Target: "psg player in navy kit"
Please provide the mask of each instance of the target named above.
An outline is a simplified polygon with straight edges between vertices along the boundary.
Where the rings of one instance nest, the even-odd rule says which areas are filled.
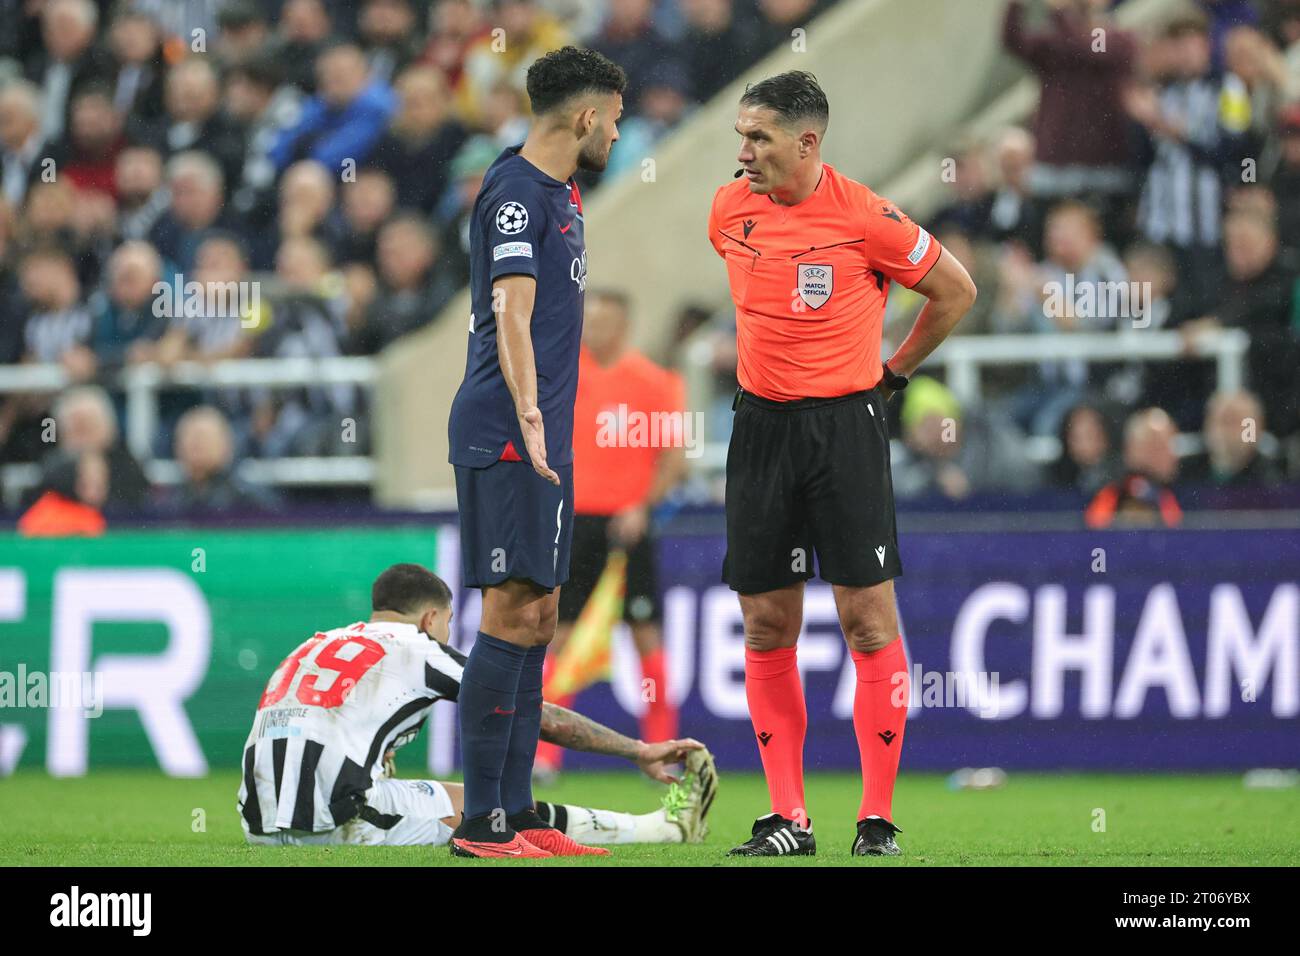
[[[577,169],[604,170],[614,141],[627,77],[617,65],[594,51],[566,47],[539,58],[528,70],[527,83],[534,119],[525,143],[505,150],[488,170],[474,207],[470,233],[472,310],[465,377],[452,406],[449,425],[450,459],[455,468],[465,585],[483,589],[481,627],[464,669],[458,707],[464,770],[465,817],[450,839],[453,855],[474,857],[515,858],[607,852],[580,845],[544,823],[534,810],[531,779],[541,720],[543,663],[556,627],[559,588],[568,578],[573,508],[572,433],[587,263],[581,200],[573,176]]]

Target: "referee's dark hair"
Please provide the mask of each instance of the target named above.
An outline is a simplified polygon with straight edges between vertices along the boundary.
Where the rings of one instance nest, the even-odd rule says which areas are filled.
[[[747,86],[740,99],[740,106],[772,109],[780,118],[784,126],[790,126],[809,121],[814,122],[823,133],[827,128],[829,117],[829,106],[827,98],[814,75],[810,72],[795,70],[776,75]]]
[[[388,568],[376,578],[372,586],[372,612],[390,611],[402,614],[413,614],[429,604],[441,609],[450,606],[452,597],[449,587],[442,579],[419,564],[411,563],[399,563]]]
[[[599,52],[567,46],[539,57],[527,70],[526,87],[534,115],[541,115],[553,111],[567,103],[576,96],[592,92],[603,93],[624,93],[628,79],[623,69]]]

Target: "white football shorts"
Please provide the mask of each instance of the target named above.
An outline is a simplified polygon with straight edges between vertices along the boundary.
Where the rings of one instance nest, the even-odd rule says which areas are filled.
[[[367,791],[365,808],[359,816],[332,830],[318,833],[294,830],[283,830],[260,836],[249,833],[246,822],[241,818],[247,843],[260,846],[285,845],[435,845],[446,845],[453,830],[443,821],[456,813],[446,787],[437,781],[380,779]]]

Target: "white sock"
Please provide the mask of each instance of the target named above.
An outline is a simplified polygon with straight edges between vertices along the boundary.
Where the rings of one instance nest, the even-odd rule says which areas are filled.
[[[569,805],[556,806],[556,810],[563,810],[564,814],[554,813],[555,818],[563,816],[562,820],[547,820],[553,825],[564,824],[563,832],[578,843],[586,845],[609,845],[639,843],[681,843],[683,838],[680,828],[668,820],[663,809],[641,815]]]

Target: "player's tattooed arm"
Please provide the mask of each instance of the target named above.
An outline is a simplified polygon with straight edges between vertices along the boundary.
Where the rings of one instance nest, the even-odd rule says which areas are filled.
[[[596,753],[635,761],[639,755],[641,743],[573,711],[544,701],[540,737],[544,741],[573,750]]]
[[[540,734],[542,740],[570,749],[624,758],[634,762],[643,773],[662,784],[676,782],[677,778],[670,773],[668,768],[683,761],[689,751],[703,749],[704,745],[691,738],[648,743],[627,737],[571,710],[544,701]]]

